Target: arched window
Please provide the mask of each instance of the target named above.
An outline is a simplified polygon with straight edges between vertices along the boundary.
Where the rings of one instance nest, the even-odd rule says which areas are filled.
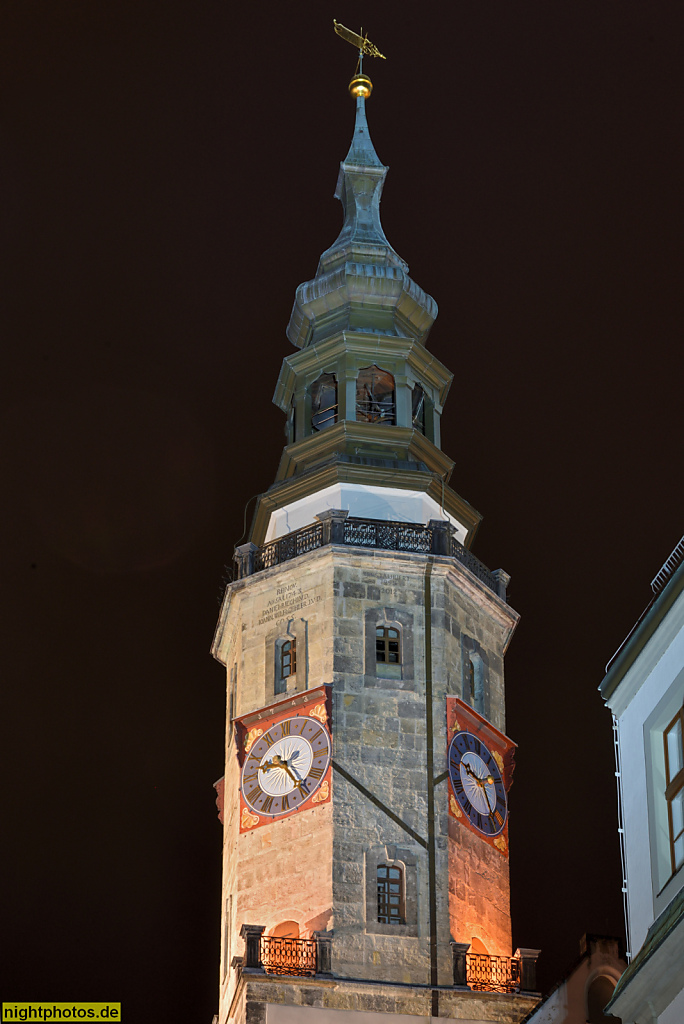
[[[418,430],[425,435],[425,392],[420,384],[417,383],[412,393],[412,425],[414,429]]]
[[[403,867],[396,865],[379,864],[377,870],[377,895],[378,923],[404,925],[406,922],[404,876]]]
[[[318,431],[337,422],[338,409],[337,388],[337,381],[335,375],[331,373],[322,373],[311,386],[311,424],[314,431]]]
[[[396,408],[394,378],[389,372],[380,369],[377,364],[360,370],[357,380],[356,393],[356,421],[375,423],[396,424]]]
[[[395,627],[382,627],[378,626],[376,629],[376,661],[385,664],[401,664],[401,635],[399,629]]]
[[[609,1022],[616,1022],[620,1019],[604,1012],[604,1008],[611,998],[615,987],[614,982],[606,976],[600,976],[595,978],[589,987],[587,994],[587,1019],[590,1024],[609,1024]]]

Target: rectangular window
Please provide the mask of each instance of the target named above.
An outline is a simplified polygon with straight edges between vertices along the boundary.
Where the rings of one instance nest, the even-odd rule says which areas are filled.
[[[684,708],[680,710],[664,731],[666,788],[665,792],[668,808],[671,864],[673,874],[684,865],[684,745],[683,741],[684,731]]]
[[[394,664],[398,664],[401,662],[400,639],[399,629],[384,627],[377,627],[376,632],[376,661],[381,663]]]
[[[405,925],[405,905],[403,879],[403,871],[401,867],[395,866],[388,866],[384,864],[377,867],[377,889],[378,923]]]
[[[281,678],[285,679],[296,673],[296,639],[284,641],[281,648]]]

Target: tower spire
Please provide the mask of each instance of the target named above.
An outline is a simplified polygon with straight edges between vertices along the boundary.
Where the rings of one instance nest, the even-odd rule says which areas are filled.
[[[352,94],[356,96],[356,111],[354,131],[350,148],[343,164],[374,167],[383,167],[371,140],[365,108],[366,98],[360,90]],[[358,75],[352,81],[352,86],[366,76]]]

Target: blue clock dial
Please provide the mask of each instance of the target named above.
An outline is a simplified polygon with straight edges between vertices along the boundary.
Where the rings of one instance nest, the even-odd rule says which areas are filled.
[[[455,735],[449,747],[448,758],[449,777],[456,800],[474,827],[489,838],[498,835],[505,827],[507,816],[507,802],[505,789],[499,768],[493,756],[483,742],[469,732],[461,731]]]

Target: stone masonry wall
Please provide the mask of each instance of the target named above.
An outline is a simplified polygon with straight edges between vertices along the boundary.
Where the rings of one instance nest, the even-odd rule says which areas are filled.
[[[267,933],[284,920],[297,921],[302,936],[332,927],[332,803],[307,807],[293,816],[271,822],[241,835],[238,822],[240,767],[233,731],[228,725],[226,735],[222,935],[226,926],[226,908],[232,907],[229,942],[224,944],[229,966],[221,968],[220,1024],[224,1024],[237,977],[229,962],[233,955],[243,956],[244,944],[239,934],[243,923],[264,925]],[[236,664],[234,716],[241,716],[301,691],[332,680],[332,562],[327,548],[234,584],[221,626],[219,653],[227,668],[229,711],[232,668]],[[287,693],[274,695],[272,665],[274,639],[297,629],[297,671],[287,682]]]
[[[334,643],[335,757],[344,769],[424,839],[428,838],[427,803],[427,750],[425,617],[424,600],[427,557],[419,555],[345,549],[335,551],[335,616]],[[413,983],[430,982],[428,857],[425,849],[346,779],[335,779],[334,816],[334,917],[333,970],[341,976]],[[433,778],[446,770],[446,694],[462,695],[462,633],[479,644],[487,663],[485,680],[488,717],[498,729],[504,728],[503,652],[517,617],[450,560],[432,560],[431,591]],[[469,833],[455,849],[449,837],[448,780],[435,787],[436,892],[439,984],[451,984],[451,938],[460,940],[466,931],[487,939],[491,952],[510,955],[510,916],[507,860]],[[417,865],[416,931],[410,935],[393,926],[377,929],[368,895],[375,881],[367,877],[370,851],[397,846],[411,854]],[[368,657],[377,624],[401,624],[404,652],[402,671],[392,677]],[[462,906],[453,900],[467,877],[468,899]]]
[[[486,715],[498,729],[505,729],[503,653],[518,616],[451,558],[328,546],[231,585],[218,631],[217,655],[226,665],[230,690],[234,678],[233,714],[241,715],[273,703],[272,645],[279,634],[297,636],[297,674],[288,683],[288,693],[333,683],[333,757],[340,767],[420,836],[428,840],[425,580],[429,564],[431,596],[433,778],[446,771],[446,694],[463,695],[463,651],[477,649],[483,660]],[[263,924],[268,931],[283,920],[296,920],[303,932],[328,929],[333,931],[333,972],[339,977],[425,985],[430,983],[428,854],[424,847],[338,771],[332,771],[332,801],[240,835],[237,820],[239,768],[234,739],[228,729],[226,755],[223,908],[232,903],[228,956],[244,953],[239,933],[242,923]],[[443,780],[434,788],[438,962],[438,984],[451,985],[452,959],[449,940],[468,941],[476,935],[492,953],[511,954],[507,860],[448,817],[449,781]],[[377,924],[375,871],[381,862],[402,864],[407,882],[406,926]],[[402,630],[402,666],[383,666],[375,661],[375,629],[379,624]],[[224,1024],[237,973],[228,966],[223,973],[220,1024]]]

